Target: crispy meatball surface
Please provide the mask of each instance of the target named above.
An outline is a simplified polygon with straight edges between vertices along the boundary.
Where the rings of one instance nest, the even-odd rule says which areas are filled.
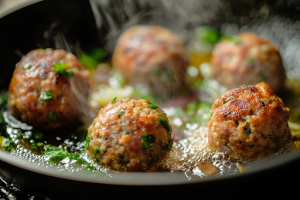
[[[98,115],[88,129],[89,139],[88,155],[100,164],[113,170],[126,171],[151,171],[156,170],[155,163],[164,158],[172,146],[171,129],[166,116],[160,108],[156,108],[150,105],[151,103],[145,100],[133,100],[126,99],[118,101],[113,101],[105,107],[101,109]]]
[[[241,85],[250,85],[259,83],[262,81],[266,82],[274,92],[277,92],[284,87],[286,77],[280,54],[274,45],[267,40],[252,33],[242,33],[230,39],[223,40],[217,45],[213,51],[213,56],[211,62],[212,75],[220,84],[224,85],[230,89],[238,87]]]
[[[26,123],[42,129],[49,129],[66,127],[78,121],[83,111],[86,111],[87,107],[87,100],[89,93],[89,73],[74,55],[63,50],[40,49],[31,51],[25,56],[21,60],[16,66],[9,88],[9,106],[12,112],[12,115]]]
[[[170,95],[170,93],[176,93],[185,82],[186,69],[188,65],[189,61],[187,52],[184,47],[182,41],[173,33],[169,30],[165,28],[157,26],[145,26],[137,25],[125,31],[120,37],[115,48],[112,60],[113,66],[123,74],[128,80],[130,84],[138,84],[136,83],[144,84],[144,87],[148,89],[148,92],[154,95]]]
[[[280,148],[284,147],[291,142],[291,131],[288,125],[289,109],[284,106],[284,104],[280,98],[273,94],[272,90],[263,82],[253,86],[242,86],[239,88],[233,89],[225,93],[213,103],[211,110],[212,115],[208,124],[209,128],[208,141],[211,149],[215,151],[229,151],[235,155],[240,157],[247,158],[263,157],[270,154],[277,152]]]

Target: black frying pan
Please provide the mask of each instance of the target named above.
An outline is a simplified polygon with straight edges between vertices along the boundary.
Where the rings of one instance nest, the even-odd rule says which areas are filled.
[[[0,19],[0,59],[1,63],[0,86],[2,90],[7,90],[15,64],[20,60],[21,56],[33,49],[42,48],[62,48],[77,54],[79,50],[87,51],[94,47],[105,47],[107,51],[111,53],[116,39],[125,28],[137,23],[164,25],[180,34],[188,43],[188,33],[198,26],[203,25],[215,26],[225,32],[234,33],[241,31],[244,25],[248,25],[248,29],[269,37],[281,50],[288,50],[289,46],[285,41],[292,35],[285,36],[279,25],[286,25],[286,32],[289,32],[288,28],[297,30],[297,23],[300,18],[298,11],[300,2],[294,1],[236,1],[232,0],[214,1],[170,1],[166,0],[144,1],[125,0],[101,1],[48,0],[31,5],[6,16]],[[280,198],[297,195],[297,184],[293,183],[299,179],[300,152],[292,153],[279,157],[275,160],[267,160],[258,163],[245,172],[234,176],[214,177],[189,181],[182,172],[176,173],[112,173],[111,177],[93,176],[86,174],[72,173],[68,174],[59,172],[55,169],[38,167],[34,164],[27,163],[11,158],[6,152],[0,152],[0,175],[6,180],[18,186],[24,191],[43,197],[76,199],[99,198],[136,198],[140,199],[155,198],[173,198],[178,197],[185,198],[190,197],[207,199],[226,198]],[[287,71],[292,71],[297,77],[297,54],[291,52],[290,56],[284,54],[283,58]],[[271,31],[270,27],[277,24],[279,28]],[[64,40],[58,40],[59,36],[63,36]],[[292,37],[298,38],[297,34]],[[134,16],[139,16],[136,20]],[[260,29],[256,29],[259,25]]]

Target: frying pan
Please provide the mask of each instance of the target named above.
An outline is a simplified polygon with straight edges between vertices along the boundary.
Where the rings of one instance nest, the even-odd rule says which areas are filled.
[[[298,45],[297,25],[300,19],[298,12],[300,2],[294,1],[241,1],[237,2],[233,0],[195,1],[176,1],[158,0],[150,1],[120,0],[108,1],[100,0],[82,1],[67,0],[61,1],[54,0],[39,2],[14,12],[0,19],[0,59],[1,63],[0,86],[1,90],[7,90],[15,65],[20,60],[21,56],[33,49],[50,47],[64,49],[78,55],[80,49],[84,51],[96,47],[104,47],[111,54],[117,38],[124,29],[137,23],[161,25],[171,29],[180,35],[187,43],[190,38],[186,36],[198,26],[209,25],[216,27],[227,33],[235,33],[245,30],[254,31],[271,39],[280,49],[288,75],[297,77],[299,74],[297,53],[289,51],[290,45],[289,40],[294,39],[293,45]],[[267,159],[253,165],[243,173],[227,176],[200,178],[189,180],[184,172],[128,173],[112,172],[108,174],[94,174],[87,171],[82,173],[68,173],[59,171],[54,167],[45,167],[13,158],[6,152],[0,151],[0,175],[6,180],[14,184],[23,190],[42,198],[65,199],[112,198],[137,198],[141,199],[156,198],[196,198],[211,199],[222,198],[226,199],[249,198],[277,198],[292,197],[297,195],[297,186],[294,182],[300,178],[298,171],[300,164],[300,152],[285,154],[274,159]]]

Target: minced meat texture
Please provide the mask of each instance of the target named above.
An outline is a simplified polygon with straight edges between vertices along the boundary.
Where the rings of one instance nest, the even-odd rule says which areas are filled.
[[[189,62],[188,55],[181,40],[173,33],[169,30],[165,28],[157,26],[145,26],[137,25],[125,31],[118,40],[112,59],[113,66],[127,78],[130,84],[144,84],[144,88],[148,89],[148,92],[154,95],[167,96],[179,90],[185,83],[186,70]]]
[[[49,129],[67,127],[79,121],[81,116],[87,111],[87,100],[89,93],[89,73],[74,55],[63,50],[43,49],[38,49],[30,52],[25,56],[21,60],[16,66],[9,88],[9,106],[14,117],[32,126],[44,129]]]
[[[101,109],[98,115],[88,129],[89,139],[88,155],[101,165],[114,170],[125,171],[155,171],[156,167],[155,164],[163,158],[164,158],[172,146],[171,129],[166,116],[160,108],[156,107],[150,106],[151,103],[146,100],[133,100],[126,99],[122,100],[117,100],[110,103],[105,107]],[[99,150],[95,155],[95,149],[99,149]]]
[[[219,99],[215,100],[211,109],[212,116],[211,117],[208,124],[209,128],[208,141],[211,149],[215,151],[228,151],[237,156],[247,158],[252,158],[263,157],[267,155],[275,153],[287,145],[291,142],[291,131],[288,125],[289,113],[289,109],[284,106],[284,104],[280,98],[273,94],[272,90],[263,82],[253,86],[242,86],[224,93]]]
[[[211,65],[212,75],[220,84],[225,86],[229,89],[235,88],[241,85],[251,85],[259,83],[263,81],[276,93],[277,92],[284,88],[286,76],[281,57],[279,52],[273,44],[267,40],[252,33],[242,33],[234,37],[236,40],[224,39],[214,49],[212,54]]]

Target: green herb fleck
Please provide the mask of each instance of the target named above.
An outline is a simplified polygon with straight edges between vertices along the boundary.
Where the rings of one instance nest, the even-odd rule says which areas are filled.
[[[153,104],[149,104],[149,106],[152,110],[153,109],[159,108],[159,105]]]
[[[251,134],[251,132],[250,123],[247,122],[245,127],[244,128],[244,132],[247,134]]]
[[[92,146],[94,150],[94,156],[96,161],[98,161],[97,156],[97,155],[100,151],[100,149],[98,147],[94,146]]]
[[[37,139],[41,139],[43,135],[43,133],[41,132],[37,132],[34,134],[34,138]]]
[[[152,135],[148,135],[144,134],[146,135],[142,135],[142,150],[146,150],[152,147],[152,146],[155,141],[155,137]]]
[[[227,98],[227,100],[231,100],[235,98],[233,96],[229,96],[231,97]]]
[[[48,121],[51,123],[55,121],[56,119],[56,112],[52,112],[48,114]]]
[[[118,115],[121,116],[125,111],[122,109],[118,111]]]
[[[250,57],[247,59],[247,61],[249,64],[253,64],[254,62],[254,58]]]
[[[31,65],[27,63],[28,64],[26,64],[22,67],[25,69],[31,69]]]
[[[49,91],[45,92],[47,93],[42,93],[40,96],[41,101],[44,103],[45,100],[52,99],[53,98],[53,94]]]
[[[8,138],[3,138],[1,146],[5,147],[6,149],[7,150],[11,152],[15,150],[10,141]]]
[[[113,105],[116,101],[117,97],[115,97],[111,102]]]
[[[69,67],[69,64],[67,63],[58,63],[57,61],[56,65],[55,63],[52,71],[65,76],[69,77],[73,77],[74,75],[73,71],[69,71],[65,70]]]
[[[231,41],[236,44],[240,44],[242,41],[240,37],[235,35],[227,35],[225,36],[224,36],[220,39],[224,40],[228,40]]]
[[[160,116],[158,116],[158,120],[160,124],[161,125],[165,128],[168,133],[172,132],[172,129],[170,125],[167,121],[167,120]]]
[[[149,102],[151,102],[145,97],[140,97],[143,99]]]
[[[168,150],[170,151],[172,149],[173,145],[173,139],[170,139],[168,143]]]
[[[37,145],[39,147],[43,146],[45,144],[41,142],[38,142]]]
[[[164,112],[164,113],[167,117],[167,113]]]
[[[82,64],[86,67],[90,69],[96,68],[100,62],[102,62],[106,54],[105,50],[100,48],[96,48],[98,49],[94,49],[89,53],[88,54],[82,53],[79,56],[79,58]]]
[[[124,135],[129,135],[129,131],[126,130],[124,131],[123,132]]]
[[[30,144],[32,149],[37,149],[38,147],[34,140],[30,140]]]
[[[222,102],[223,105],[227,103],[226,99],[225,101],[224,99]]]
[[[216,29],[212,27],[200,27],[196,29],[196,34],[199,39],[208,43],[213,44],[214,44],[219,41],[221,37],[221,32]]]
[[[85,140],[86,142],[84,147],[86,148],[84,149],[88,149],[89,147],[90,137],[89,139],[89,134],[88,132]]]

